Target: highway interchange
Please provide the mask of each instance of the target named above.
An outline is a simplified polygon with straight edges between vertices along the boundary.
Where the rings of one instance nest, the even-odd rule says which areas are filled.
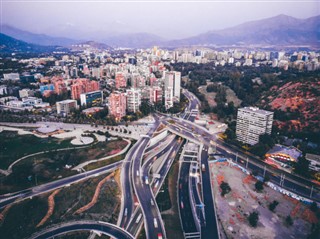
[[[178,197],[178,202],[181,224],[185,238],[220,238],[216,217],[214,201],[210,181],[209,170],[201,171],[201,165],[208,169],[209,148],[214,149],[216,154],[220,154],[249,169],[257,171],[262,176],[268,175],[273,183],[281,186],[297,194],[319,202],[320,198],[319,191],[309,181],[286,172],[270,167],[263,162],[243,152],[234,149],[219,140],[216,135],[212,135],[204,128],[194,123],[200,104],[199,100],[191,93],[184,89],[184,93],[190,102],[184,112],[177,117],[158,113],[154,115],[155,121],[146,135],[141,135],[140,139],[134,144],[127,154],[124,160],[101,168],[86,172],[33,188],[10,194],[0,195],[0,208],[13,203],[59,188],[68,186],[81,180],[109,172],[121,167],[121,184],[122,188],[121,207],[117,226],[108,223],[89,221],[80,221],[74,224],[66,223],[53,228],[44,229],[30,238],[48,238],[56,235],[79,230],[90,230],[97,231],[116,238],[136,238],[144,225],[147,239],[171,238],[166,233],[160,211],[155,199],[174,160],[179,158]],[[151,146],[151,141],[160,125],[164,125],[169,134],[163,139]],[[151,173],[151,168],[157,163],[157,172]],[[200,182],[201,190],[199,190],[198,181]],[[193,150],[188,146],[193,145]]]

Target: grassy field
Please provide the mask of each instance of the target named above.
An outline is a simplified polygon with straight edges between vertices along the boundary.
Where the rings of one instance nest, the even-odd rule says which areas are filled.
[[[48,205],[47,199],[50,193],[24,201],[15,205],[9,209],[8,213],[0,226],[0,232],[1,238],[6,238],[19,239],[28,237],[33,233],[53,224],[64,222],[71,220],[89,219],[92,220],[101,220],[113,223],[116,222],[120,204],[120,192],[117,183],[112,179],[103,184],[97,203],[91,208],[81,214],[74,214],[75,211],[90,202],[94,194],[97,184],[108,175],[105,174],[95,178],[86,180],[62,189],[55,197],[55,207],[52,215],[43,226],[36,228],[36,226],[47,213]],[[87,234],[82,234],[77,237],[76,235],[60,237],[63,238],[83,238],[81,237]]]
[[[24,156],[38,152],[51,150],[70,147],[75,147],[70,143],[70,139],[62,140],[57,139],[53,138],[39,138],[33,135],[18,135],[18,133],[13,131],[4,131],[0,133],[0,169],[7,169],[9,165],[18,159]]]
[[[13,167],[13,172],[8,176],[0,176],[0,194],[17,191],[20,190],[38,185],[75,174],[75,171],[66,168],[66,165],[73,167],[83,162],[108,156],[117,150],[119,151],[127,145],[127,142],[122,140],[115,140],[117,141],[105,142],[100,142],[84,149],[73,149],[66,151],[53,151],[25,159]],[[96,166],[96,167],[109,164],[117,160],[121,159],[121,155],[120,158],[112,159],[100,162]],[[93,168],[95,165],[89,165],[88,168]]]
[[[111,158],[107,160],[105,160],[98,162],[92,163],[84,167],[85,170],[87,171],[95,169],[111,164],[119,161],[124,159],[125,155],[124,153],[123,155],[119,155]]]

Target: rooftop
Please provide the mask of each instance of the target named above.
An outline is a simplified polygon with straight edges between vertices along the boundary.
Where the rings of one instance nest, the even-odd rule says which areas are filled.
[[[242,107],[244,108],[239,108],[239,110],[243,110],[248,112],[252,112],[260,114],[267,115],[273,114],[273,112],[260,109],[256,107]]]
[[[288,156],[296,160],[302,155],[302,152],[296,148],[292,146],[288,147],[278,144],[276,144],[273,148],[268,151],[267,154],[283,154]]]
[[[312,154],[307,153],[306,155],[306,159],[309,160],[317,161],[320,162],[320,155]]]
[[[52,133],[58,130],[57,129],[56,127],[47,125],[48,126],[41,127],[37,129],[38,132],[43,134],[47,134]]]

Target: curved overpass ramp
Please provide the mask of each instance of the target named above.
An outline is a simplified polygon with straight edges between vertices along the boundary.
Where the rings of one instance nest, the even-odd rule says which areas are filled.
[[[134,239],[134,237],[126,231],[117,226],[116,225],[105,222],[98,221],[75,221],[73,222],[65,223],[56,225],[53,227],[44,230],[38,233],[32,235],[29,239],[41,239],[52,238],[58,235],[66,234],[66,233],[70,232],[79,231],[90,231],[92,230],[97,231],[105,235],[109,236],[113,238],[122,239]]]

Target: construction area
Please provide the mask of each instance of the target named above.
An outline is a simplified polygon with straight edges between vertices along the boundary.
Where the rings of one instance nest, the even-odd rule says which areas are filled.
[[[253,176],[245,174],[242,170],[235,166],[231,166],[228,162],[210,162],[210,178],[217,210],[218,220],[220,225],[220,229],[225,238],[253,238],[257,239],[289,238],[308,238],[313,229],[313,224],[315,225],[319,222],[316,213],[310,210],[310,205],[306,205],[299,201],[282,194],[265,185],[262,190],[257,191],[255,185],[257,181]],[[258,218],[256,226],[252,226],[249,222],[249,215],[254,212],[258,212]],[[222,190],[220,186],[222,183],[226,183],[231,187],[223,197]]]

